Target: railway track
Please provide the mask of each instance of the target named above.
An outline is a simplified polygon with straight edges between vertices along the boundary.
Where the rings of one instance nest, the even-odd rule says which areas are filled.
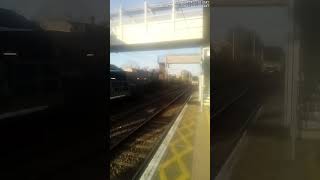
[[[111,101],[112,109],[110,109],[111,117],[115,117],[124,113],[123,110],[129,109],[133,109],[131,108],[134,107],[142,106],[156,97],[159,97],[177,89],[181,89],[181,84],[164,84],[154,89],[144,90],[147,92],[133,94],[129,96]]]
[[[235,97],[234,93],[227,94],[226,98],[225,96],[221,97],[215,93],[214,96],[218,96],[219,97],[214,97],[215,105],[213,109],[212,115],[210,117],[211,119],[215,117],[221,113],[222,113],[229,108],[243,96],[247,93],[249,89],[247,88],[243,88],[238,90],[240,93],[236,96]],[[220,108],[215,108],[218,107]]]
[[[185,104],[191,93],[191,89],[184,89],[171,94],[170,96],[166,96],[166,100],[162,101],[162,106],[148,115],[144,112],[144,118],[138,118],[134,121],[129,121],[120,128],[120,127],[112,129],[110,135],[111,144],[112,148],[111,147],[110,175],[110,179],[122,180],[139,178],[143,170],[154,153],[169,129],[174,120],[182,109],[184,104]],[[130,120],[134,117],[130,116]]]
[[[238,95],[233,98],[227,103],[216,111],[211,117],[213,120],[213,124],[211,128],[211,132],[214,132],[213,137],[211,140],[211,144],[213,152],[212,160],[214,165],[211,169],[213,176],[217,176],[220,171],[224,165],[230,154],[233,150],[240,139],[250,124],[251,121],[256,113],[260,107],[259,103],[256,100],[255,96],[252,91],[248,90],[248,88],[244,88]]]
[[[160,101],[165,97],[175,93],[181,90],[181,88],[174,88],[176,89],[159,94],[157,94],[151,99],[147,102],[146,102],[139,104],[134,105],[134,107],[129,109],[130,110],[120,112],[120,113],[115,114],[110,117],[111,122],[119,121],[120,120],[124,118],[130,114],[140,111],[142,111],[148,107],[153,105],[159,101]],[[120,106],[119,108],[121,108]]]
[[[182,95],[185,93],[185,90],[178,89],[168,93],[167,94],[157,98],[155,100],[148,103],[138,109],[134,108],[133,109],[135,110],[124,113],[121,117],[123,118],[113,119],[111,120],[110,141],[110,150],[114,148],[116,146],[121,143],[122,140],[126,139],[129,135],[142,126],[151,119],[159,113],[161,112],[169,106],[174,102]]]
[[[213,119],[213,124],[214,132],[216,132],[215,137],[216,140],[218,137],[230,134],[235,134],[235,133],[244,129],[244,126],[247,126],[248,122],[248,117],[250,117],[249,113],[255,112],[258,107],[260,107],[260,106],[257,102],[255,96],[252,96],[252,91],[248,88],[244,88],[238,95],[229,100],[229,102],[221,106],[221,108],[217,109],[210,118]]]

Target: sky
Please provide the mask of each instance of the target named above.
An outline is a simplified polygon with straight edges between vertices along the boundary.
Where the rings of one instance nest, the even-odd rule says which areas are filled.
[[[111,53],[110,56],[110,63],[120,67],[127,64],[137,65],[141,68],[147,67],[149,69],[158,69],[159,67],[157,61],[158,63],[158,56],[161,56],[169,54],[189,54],[199,53],[201,52],[200,48],[184,48],[182,49],[161,50],[153,51],[147,51],[131,52]],[[177,65],[171,65],[169,69],[169,73],[179,73],[182,69],[188,70],[194,75],[199,75],[201,71],[199,65],[181,64]]]

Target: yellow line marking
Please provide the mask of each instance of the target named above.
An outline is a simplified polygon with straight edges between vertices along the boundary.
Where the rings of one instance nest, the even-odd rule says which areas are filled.
[[[176,120],[170,129],[167,135],[158,149],[152,160],[150,162],[146,169],[140,178],[142,180],[147,180],[152,179],[153,175],[154,177],[154,172],[155,172],[163,156],[166,151],[171,140],[174,135],[174,133],[178,127],[186,110],[188,106],[188,104],[186,103]],[[191,95],[187,101],[188,102],[189,102],[192,96]]]

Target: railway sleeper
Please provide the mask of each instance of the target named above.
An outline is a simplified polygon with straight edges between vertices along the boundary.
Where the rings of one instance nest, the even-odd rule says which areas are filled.
[[[156,139],[159,139],[154,137],[149,137],[149,139],[139,138],[138,138],[135,140],[139,143],[140,142],[145,142],[150,144],[154,143]]]
[[[144,117],[143,119],[139,119],[139,120],[128,123],[127,124],[119,125],[118,126],[111,129],[111,133],[112,133],[120,129],[126,128],[132,126],[137,125],[135,124],[139,124],[145,121]]]
[[[135,145],[135,147],[140,149],[143,150],[150,150],[152,147],[152,145]]]
[[[115,159],[115,163],[122,162],[132,165],[135,165],[139,163],[140,161],[141,163],[142,158],[137,157],[133,156],[129,156],[125,154],[121,154],[119,158],[116,160]]]
[[[136,157],[140,159],[145,159],[146,158],[146,154],[140,153],[142,152],[139,153],[130,151],[125,153],[125,154],[129,156]]]
[[[159,131],[155,132],[150,132],[148,133],[144,132],[140,132],[137,137],[148,139],[150,139],[156,136],[157,136],[162,133],[162,131]],[[152,129],[148,131],[153,131],[153,129]]]
[[[121,161],[117,161],[112,163],[118,166],[121,166],[119,167],[123,169],[123,167],[128,168],[128,167],[131,168],[135,168],[135,165],[130,163],[128,163]]]

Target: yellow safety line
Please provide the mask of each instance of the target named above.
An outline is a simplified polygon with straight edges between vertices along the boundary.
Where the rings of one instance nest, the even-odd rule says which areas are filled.
[[[187,167],[183,159],[183,157],[193,151],[193,146],[192,142],[190,142],[189,138],[194,135],[194,128],[193,130],[194,125],[194,121],[193,121],[187,120],[189,121],[185,121],[182,125],[181,123],[178,129],[177,129],[175,137],[169,146],[169,150],[173,154],[161,164],[159,170],[159,174],[160,180],[167,180],[168,178],[166,174],[166,168],[175,163],[177,163],[178,166],[181,171],[177,179],[180,180],[190,179],[191,177],[190,171]],[[184,149],[181,151],[176,150],[176,145],[181,142]],[[186,133],[182,132],[186,131]]]
[[[192,169],[188,169],[191,167],[185,162],[185,158],[189,156],[193,157],[194,144],[194,139],[197,122],[200,120],[197,117],[192,119],[188,118],[183,120],[183,117],[187,117],[196,113],[202,113],[194,109],[190,109],[190,105],[185,108],[186,113],[184,113],[182,118],[183,122],[180,123],[175,130],[175,132],[171,139],[171,142],[167,145],[166,156],[164,159],[160,160],[160,164],[158,164],[158,178],[161,180],[173,179],[173,177],[168,176],[167,173],[171,166],[176,165],[179,170],[177,170],[175,179],[182,180],[191,179]],[[207,122],[210,126],[210,117]],[[205,117],[208,117],[207,113],[205,113]],[[189,158],[192,162],[193,158]]]
[[[169,131],[163,142],[158,149],[156,153],[146,169],[140,178],[142,180],[147,180],[151,179],[154,175],[155,170],[158,169],[161,164],[159,164],[164,154],[168,149],[171,141],[174,135],[174,133],[178,128],[186,109],[187,109],[188,105],[189,104],[185,104],[182,110],[179,114],[177,118],[172,126]],[[192,98],[190,97],[189,97],[188,101]]]

